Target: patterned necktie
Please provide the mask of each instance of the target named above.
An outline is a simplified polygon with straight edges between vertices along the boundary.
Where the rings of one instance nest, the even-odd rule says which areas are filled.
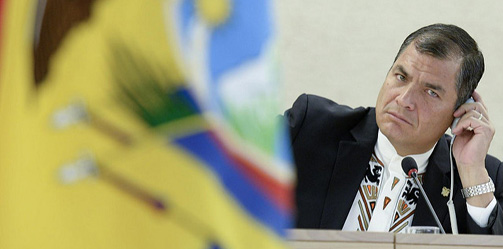
[[[411,224],[413,216],[419,195],[419,189],[415,185],[411,179],[406,177],[401,170],[401,161],[402,157],[398,156],[394,157],[386,169],[374,153],[369,162],[369,166],[361,183],[353,204],[352,208],[342,230],[372,231],[384,231],[399,232]],[[384,170],[388,170],[389,174],[385,182],[382,181]],[[422,182],[422,173],[419,177],[420,182]]]

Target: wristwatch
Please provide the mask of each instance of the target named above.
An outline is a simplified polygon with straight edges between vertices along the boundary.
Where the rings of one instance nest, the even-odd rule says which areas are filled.
[[[461,192],[464,199],[468,198],[495,191],[495,187],[493,182],[491,178],[488,179],[490,180],[486,183],[469,187],[461,189]]]

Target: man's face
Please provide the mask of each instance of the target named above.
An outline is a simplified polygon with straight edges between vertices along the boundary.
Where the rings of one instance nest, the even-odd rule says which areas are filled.
[[[460,60],[446,59],[438,59],[428,55],[419,53],[412,42],[397,59],[388,73],[377,98],[376,109],[376,115],[377,123],[381,131],[391,142],[401,156],[423,153],[431,149],[436,142],[445,132],[452,122],[454,109],[457,96],[455,85],[456,81],[456,76],[460,66]]]

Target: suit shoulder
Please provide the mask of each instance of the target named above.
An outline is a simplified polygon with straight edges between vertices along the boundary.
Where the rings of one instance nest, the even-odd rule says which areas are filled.
[[[315,95],[307,94],[301,94],[294,103],[291,109],[287,110],[285,113],[285,117],[292,133],[291,135],[295,137],[300,129],[333,131],[331,132],[340,133],[349,130],[359,123],[369,112],[373,108],[366,108],[362,107],[354,108],[345,105],[341,105],[329,99]]]
[[[369,112],[370,108],[359,107],[357,108],[352,108],[348,106],[339,104],[329,99],[315,95],[307,94],[301,94],[295,102],[290,112],[292,115],[298,114],[304,118],[315,121],[317,120],[324,121],[333,121],[342,120],[346,123],[352,120],[356,120],[358,121],[362,118]]]

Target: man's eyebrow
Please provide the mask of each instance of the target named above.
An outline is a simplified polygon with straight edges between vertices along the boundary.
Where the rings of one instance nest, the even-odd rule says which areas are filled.
[[[425,86],[434,90],[439,91],[445,93],[445,89],[441,86],[436,84],[426,82],[425,85]]]
[[[405,70],[403,66],[399,65],[396,65],[398,66],[394,69],[397,70],[407,78],[409,75]]]

